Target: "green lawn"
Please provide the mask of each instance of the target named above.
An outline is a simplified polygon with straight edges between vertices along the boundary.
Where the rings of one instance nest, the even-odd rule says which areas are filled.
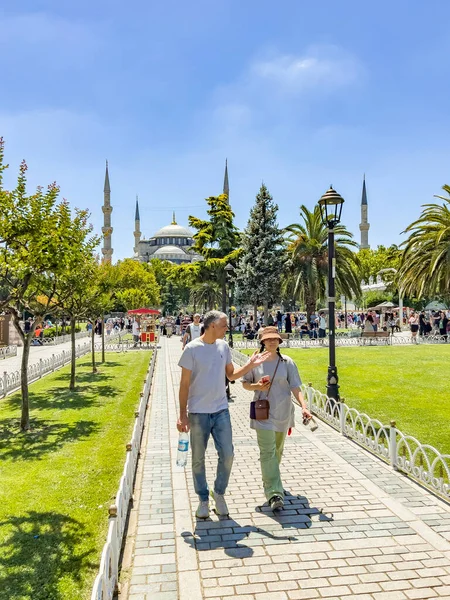
[[[150,358],[150,353],[111,354],[107,355],[107,363],[99,365],[99,375],[90,374],[90,360],[85,357],[78,360],[76,392],[68,392],[69,366],[30,386],[32,431],[25,434],[18,432],[20,397],[17,393],[0,401],[0,600],[88,600],[99,564],[101,551],[106,539],[108,506],[112,503],[120,480],[126,453],[125,448],[134,424],[134,413]]]
[[[399,429],[405,433],[417,437],[420,441],[434,446],[442,452],[450,454],[450,396],[449,389],[450,357],[450,344],[444,345],[349,347],[337,347],[336,352],[340,389],[340,394],[344,397],[348,405],[377,418],[385,424],[389,424],[390,420],[395,420]],[[283,349],[283,353],[292,357],[298,366],[303,383],[311,382],[316,389],[326,392],[326,381],[328,361],[328,349],[309,348],[311,349]]]

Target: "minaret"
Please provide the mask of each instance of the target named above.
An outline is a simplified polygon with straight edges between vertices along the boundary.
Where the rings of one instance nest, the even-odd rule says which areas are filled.
[[[136,257],[138,257],[139,251],[139,243],[141,238],[140,223],[139,207],[138,202],[138,196],[136,196],[135,222],[134,238],[135,240],[134,249],[134,253]]]
[[[228,177],[227,158],[226,161],[224,178],[223,190],[223,194],[227,196],[228,202],[229,204],[229,184]]]
[[[107,263],[111,263],[113,251],[111,244],[111,237],[113,230],[111,226],[111,214],[113,209],[110,204],[110,188],[108,168],[108,161],[106,161],[106,167],[104,189],[104,203],[102,208],[104,216],[104,225],[102,228],[102,232],[104,237],[103,242],[102,255],[103,253],[103,262]]]
[[[368,222],[368,208],[366,188],[365,176],[364,174],[363,184],[361,204],[361,222],[359,226],[361,234],[361,238],[360,249],[366,249],[370,248],[368,240],[368,233],[370,226]]]

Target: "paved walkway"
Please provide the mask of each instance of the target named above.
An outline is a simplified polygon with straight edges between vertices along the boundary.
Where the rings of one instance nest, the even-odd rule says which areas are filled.
[[[299,425],[286,443],[282,469],[285,486],[290,492],[284,509],[277,517],[265,506],[259,508],[264,502],[255,434],[249,429],[247,414],[251,394],[243,390],[239,382],[232,386],[234,401],[230,406],[234,429],[235,461],[227,497],[231,517],[221,520],[214,514],[208,521],[196,521],[194,514],[198,501],[193,489],[190,468],[183,470],[175,466],[178,433],[175,428],[180,370],[176,365],[182,348],[178,338],[164,339],[158,355],[145,447],[142,452],[142,480],[137,491],[138,502],[131,520],[137,522],[129,540],[127,551],[132,554],[132,572],[124,574],[129,583],[121,597],[130,600],[189,600],[235,598],[242,600],[335,599],[373,600],[450,599],[450,507],[323,424],[314,434]],[[213,482],[216,454],[211,444],[207,461],[209,480]]]
[[[50,358],[54,354],[58,354],[64,351],[71,351],[71,342],[69,341],[63,343],[54,345],[34,346],[30,347],[29,365],[35,364],[41,359]],[[12,372],[21,370],[21,363],[23,351],[23,347],[19,346],[17,350],[17,356],[10,357],[0,360],[0,372],[2,373],[6,371],[8,374]],[[91,338],[87,336],[76,340],[76,346],[91,342]],[[96,343],[101,343],[101,336],[96,336]],[[106,337],[104,342],[107,342]]]

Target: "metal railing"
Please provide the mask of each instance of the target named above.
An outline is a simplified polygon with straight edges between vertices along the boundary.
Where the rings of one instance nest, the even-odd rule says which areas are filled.
[[[28,382],[30,383],[56,370],[69,363],[72,355],[71,350],[62,350],[62,351],[47,358],[41,358],[38,362],[28,365]],[[0,376],[0,397],[4,397],[8,394],[20,388],[21,382],[21,369],[9,372],[4,371],[2,376]],[[111,343],[105,344],[105,351],[125,352],[129,349],[129,342],[122,342],[120,341],[114,344]],[[84,344],[76,346],[75,353],[76,358],[83,356],[91,351],[91,342],[85,342]],[[94,347],[96,351],[101,351],[102,347],[102,343],[95,343]],[[108,340],[110,342],[120,336],[118,334]]]
[[[17,345],[10,345],[12,346],[8,346],[2,347],[0,349],[0,359],[5,359],[10,357],[17,356]]]
[[[335,341],[336,346],[354,346],[377,345],[409,345],[413,343],[411,335],[396,336],[389,335],[388,337],[376,338],[378,337],[370,338],[356,337],[336,336]],[[284,340],[280,347],[285,348],[302,348],[325,347],[329,347],[329,338],[327,337],[321,339],[304,336],[303,339],[293,338]],[[418,337],[417,339],[419,344],[441,344],[446,343],[446,336],[429,336],[427,337]],[[248,349],[257,348],[261,345],[258,340],[245,340],[241,341],[234,341],[234,348],[241,349]]]
[[[431,445],[423,444],[414,437],[405,434],[396,427],[396,422],[392,420],[388,426],[378,420],[347,406],[344,401],[337,402],[309,385],[303,385],[302,390],[307,401],[310,412],[351,440],[389,464],[395,469],[405,474],[448,502],[450,502],[450,455],[441,453]],[[241,366],[248,361],[248,357],[233,348],[232,353],[233,361]]]
[[[115,499],[115,503],[109,507],[109,523],[107,539],[102,552],[99,572],[94,582],[91,600],[111,600],[117,591],[119,572],[119,563],[130,502],[133,492],[134,482],[146,412],[150,394],[156,359],[156,351],[154,351],[140,397],[138,408],[135,413],[135,422],[131,438],[126,447],[126,456],[124,468]]]

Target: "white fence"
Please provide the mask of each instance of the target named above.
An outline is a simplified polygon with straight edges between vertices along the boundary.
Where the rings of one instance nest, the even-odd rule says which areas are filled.
[[[145,381],[143,390],[140,395],[139,406],[135,414],[135,422],[130,442],[126,446],[127,453],[123,472],[115,499],[115,504],[109,507],[109,525],[106,543],[102,553],[99,572],[94,583],[91,600],[111,600],[116,592],[118,585],[119,563],[128,512],[133,490],[134,482],[146,411],[150,393],[156,358],[156,351],[154,351]]]
[[[450,455],[442,454],[435,447],[420,442],[412,436],[406,435],[396,428],[396,421],[391,421],[390,425],[385,425],[378,420],[347,406],[343,401],[337,402],[309,385],[301,387],[308,403],[308,408],[312,413],[339,432],[388,463],[395,469],[404,473],[447,501],[450,502]],[[232,352],[233,360],[239,365],[243,365],[249,358],[233,348]]]
[[[412,344],[412,335],[392,336],[376,338],[349,337],[342,335],[336,336],[335,341],[336,346],[353,346],[376,345],[408,345]],[[310,338],[306,335],[303,339],[293,338],[284,340],[280,347],[287,348],[298,348],[329,347],[329,338],[318,339]],[[241,341],[233,341],[234,348],[239,349],[246,349],[259,348],[260,344],[259,340],[245,340]],[[428,336],[417,338],[419,344],[442,344],[446,342],[446,336]]]
[[[71,361],[71,350],[62,350],[59,354],[54,354],[50,357],[42,359],[32,364],[28,365],[28,382],[30,383],[60,368]],[[10,372],[4,371],[3,376],[0,376],[0,397],[4,397],[8,394],[20,388],[21,382],[21,371],[18,370]],[[105,351],[118,351],[120,352],[128,350],[128,342],[122,343],[120,342],[112,344],[111,341],[120,338],[119,334],[109,337],[108,344],[105,340]],[[91,343],[90,341],[76,347],[75,352],[76,358],[83,356],[91,351]],[[95,343],[95,351],[101,351],[102,347],[101,343]]]
[[[12,345],[10,346],[1,347],[0,350],[0,359],[4,359],[10,357],[16,356],[17,354],[17,345]]]

